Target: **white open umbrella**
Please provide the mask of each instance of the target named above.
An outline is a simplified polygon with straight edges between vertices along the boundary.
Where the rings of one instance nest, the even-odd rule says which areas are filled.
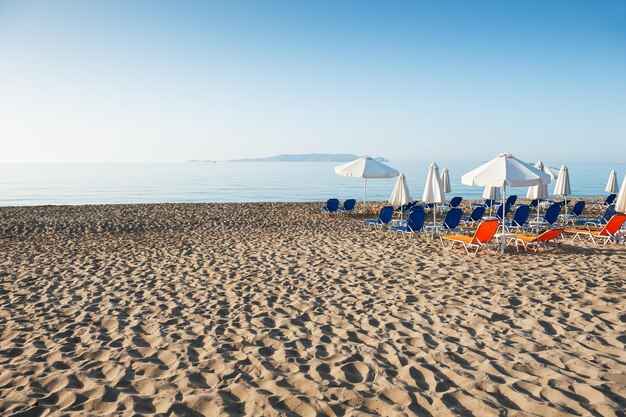
[[[568,170],[567,166],[563,165],[560,169],[559,172],[554,190],[554,194],[565,198],[565,223],[569,222],[568,221],[567,200],[567,196],[571,195],[571,190]]]
[[[439,175],[439,169],[436,163],[432,163],[429,167],[425,186],[422,197],[422,202],[429,204],[437,204],[445,202],[445,197],[441,181],[441,177]],[[432,211],[434,211],[434,222],[436,222],[436,208]]]
[[[622,185],[616,201],[615,211],[622,213],[626,213],[626,175],[623,180]]]
[[[444,194],[446,193],[450,193],[451,191],[450,181],[449,176],[449,170],[446,168],[444,168],[441,175],[441,180]]]
[[[364,178],[363,210],[365,210],[366,197],[367,181],[368,178],[392,178],[399,175],[398,171],[382,163],[375,160],[368,156],[364,156],[354,161],[343,164],[334,168],[335,173],[342,176],[355,177]]]
[[[518,159],[507,153],[502,153],[492,160],[467,173],[462,176],[462,183],[469,186],[498,187],[502,187],[502,204],[505,205],[506,193],[506,186],[517,187],[545,184],[550,183],[550,176],[542,171],[540,171],[533,166]],[[506,242],[504,236],[501,239],[501,251],[504,252]],[[502,225],[503,235],[505,232],[504,221],[502,221]]]
[[[402,207],[412,201],[404,174],[401,172],[397,179],[389,199],[389,203],[394,206],[398,206]],[[402,217],[402,208],[401,210],[401,219]]]
[[[617,192],[619,185],[618,187],[617,176],[617,172],[613,169],[610,173],[609,177],[605,191],[610,194],[615,193]]]

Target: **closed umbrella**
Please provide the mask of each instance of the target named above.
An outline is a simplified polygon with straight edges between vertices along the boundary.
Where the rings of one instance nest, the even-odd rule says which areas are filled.
[[[623,180],[622,185],[616,201],[615,211],[622,213],[626,213],[626,175]]]
[[[618,189],[617,174],[616,170],[612,170],[609,176],[609,177],[605,191],[610,194],[616,193]]]
[[[363,206],[363,211],[365,210],[367,183],[367,178],[392,178],[399,175],[398,171],[382,163],[375,160],[368,156],[364,156],[353,161],[343,164],[334,168],[335,173],[342,176],[355,177],[364,178],[364,183]]]
[[[546,200],[549,196],[547,184],[540,184],[528,188],[527,196],[526,197],[530,199]],[[555,176],[552,169],[544,165],[542,161],[538,161],[535,166],[538,170],[544,172],[549,175],[551,180],[555,179],[558,175],[557,171]]]
[[[554,194],[565,198],[565,223],[569,222],[568,221],[567,202],[567,196],[571,195],[571,190],[568,170],[567,166],[563,165],[560,169],[559,172],[554,190]]]
[[[549,195],[548,188],[547,184],[540,184],[528,188],[527,196],[526,197],[530,199],[539,199],[538,203],[536,207],[537,221],[539,221],[540,212],[541,206],[541,201],[548,199]],[[534,166],[539,170],[549,175],[551,181],[559,175],[557,171],[555,176],[552,169],[543,163],[542,161],[538,161]]]
[[[500,187],[493,187],[487,186],[484,190],[482,197],[486,199],[495,200],[501,200],[501,196],[502,196]],[[491,214],[493,205],[492,203],[489,207],[489,216],[491,216]]]
[[[402,207],[412,201],[404,174],[401,172],[397,179],[388,202],[393,206],[401,206],[401,219],[402,217]]]
[[[501,199],[501,191],[500,187],[494,187],[487,186],[484,190],[482,197],[486,199],[499,200]]]
[[[425,186],[422,197],[422,202],[429,204],[438,204],[444,202],[445,198],[443,187],[439,173],[439,169],[436,163],[432,163],[429,167]],[[434,211],[434,221],[436,224],[436,208],[432,211]]]
[[[441,175],[441,180],[444,194],[446,193],[450,193],[451,191],[450,181],[449,176],[449,172],[447,168],[444,168]]]
[[[546,184],[550,182],[550,176],[531,165],[524,162],[514,157],[508,153],[502,153],[492,160],[467,173],[462,176],[462,183],[469,186],[498,187],[502,187],[502,204],[505,204],[506,194],[506,186],[519,187]],[[501,251],[504,252],[506,242],[504,236],[501,238]],[[504,221],[502,221],[502,225],[503,235],[505,232]]]

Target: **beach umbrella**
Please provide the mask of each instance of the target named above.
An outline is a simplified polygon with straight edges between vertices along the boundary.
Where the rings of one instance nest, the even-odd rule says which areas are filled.
[[[565,164],[560,169],[558,174],[557,179],[554,190],[554,195],[565,196],[571,195],[571,191],[568,168]]]
[[[609,177],[605,191],[610,194],[615,193],[617,192],[619,185],[618,187],[617,176],[617,172],[614,170],[612,170],[609,176]]]
[[[444,168],[441,175],[441,180],[444,194],[452,192],[451,191],[451,189],[449,176],[449,172],[447,168]]]
[[[618,212],[622,213],[626,213],[626,176],[625,176],[620,190],[618,196],[616,200],[615,210]]]
[[[506,196],[506,187],[520,187],[545,184],[550,183],[550,176],[544,172],[514,157],[508,153],[501,153],[497,157],[462,176],[462,183],[469,186],[498,187],[502,187],[502,204],[505,204]],[[501,251],[504,252],[506,242],[504,236],[501,238]],[[502,221],[502,232],[505,233],[504,221]]]
[[[541,184],[537,185],[528,187],[528,189],[526,197],[529,199],[538,199],[539,203],[544,200],[548,199],[549,195],[548,188],[547,184]],[[555,178],[550,168],[544,165],[542,161],[539,161],[533,165],[540,171],[544,172],[550,176],[550,181]],[[539,222],[540,211],[541,205],[537,203],[536,210],[536,218]]]
[[[482,197],[486,199],[496,200],[500,200],[501,198],[501,190],[499,187],[495,187],[487,186],[484,190]]]
[[[402,207],[412,201],[404,174],[401,172],[397,179],[389,199],[389,203],[393,206],[401,206],[401,219],[402,217]]]
[[[441,180],[439,173],[439,169],[436,163],[432,163],[429,167],[425,186],[422,197],[422,202],[429,204],[436,204],[445,202],[445,197]],[[436,224],[436,206],[434,210],[434,221]]]
[[[560,168],[559,172],[554,190],[554,194],[565,198],[565,224],[568,220],[567,207],[567,196],[571,195],[571,190],[568,170],[567,166],[564,165]]]
[[[493,200],[501,200],[501,196],[502,196],[500,187],[492,187],[488,186],[484,188],[484,191],[482,195],[483,198]],[[489,206],[489,216],[491,216],[493,205],[493,204]]]
[[[382,178],[386,179],[396,177],[400,174],[398,171],[382,163],[375,160],[368,156],[364,156],[353,161],[341,165],[334,168],[334,172],[339,175],[343,176],[363,178],[364,182],[363,207],[363,211],[365,210],[367,183],[367,179],[374,178]]]
[[[542,184],[529,187],[526,197],[530,199],[536,199],[543,200],[548,199],[549,195],[547,184]],[[539,170],[549,175],[550,177],[550,181],[556,179],[559,172],[545,165],[542,161],[538,161],[534,166]]]
[[[543,164],[543,171],[548,174],[551,178],[552,180],[556,180],[558,177],[560,170],[549,166],[545,164],[544,164],[540,161],[537,162]]]

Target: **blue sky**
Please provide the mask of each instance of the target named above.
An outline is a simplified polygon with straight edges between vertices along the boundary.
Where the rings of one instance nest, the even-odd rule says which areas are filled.
[[[626,0],[618,1],[255,1],[185,2],[161,1],[0,1],[0,161],[172,161],[192,159],[226,159],[288,153],[329,152],[381,155],[399,161],[489,159],[501,151],[509,151],[526,160],[622,162],[626,153]]]

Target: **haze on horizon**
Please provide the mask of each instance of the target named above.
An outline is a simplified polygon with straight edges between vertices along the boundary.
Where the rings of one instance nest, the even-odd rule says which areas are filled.
[[[142,1],[0,1],[0,161],[180,161],[192,159],[222,160],[268,156],[285,153],[350,153],[376,155],[395,160],[486,160],[505,150],[523,158],[579,162],[624,162],[626,143],[626,1],[476,1],[343,1],[192,2]]]

